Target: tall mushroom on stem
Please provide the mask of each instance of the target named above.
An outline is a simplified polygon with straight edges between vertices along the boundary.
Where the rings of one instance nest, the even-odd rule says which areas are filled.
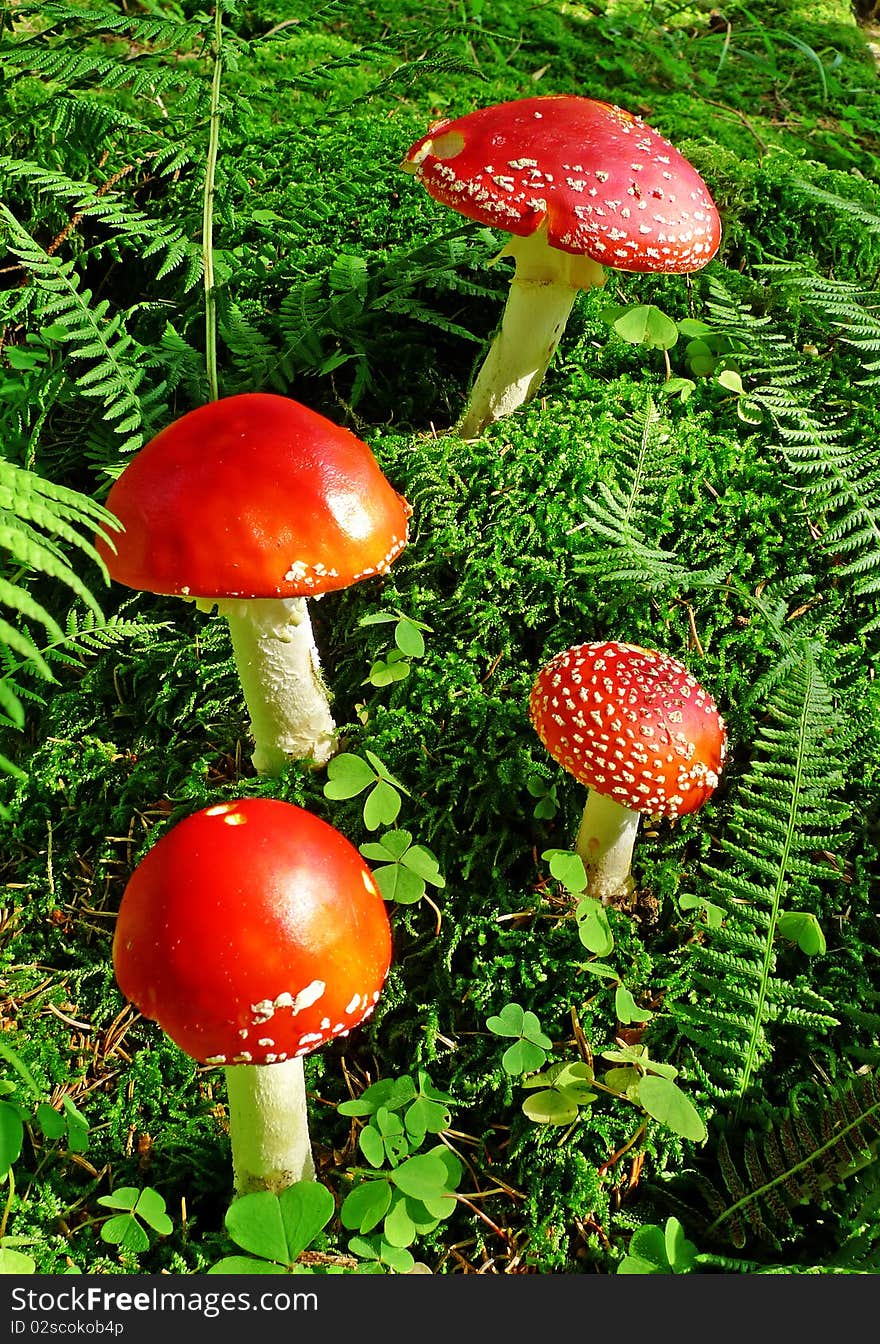
[[[631,859],[641,815],[674,818],[696,811],[716,789],[726,753],[727,731],[713,699],[678,660],[662,653],[623,643],[599,642],[574,646],[556,655],[541,670],[530,691],[529,718],[544,746],[559,764],[590,790],[574,845],[588,873],[588,893],[606,903],[632,895]]]
[[[278,800],[251,798],[211,805],[172,827],[148,852],[133,873],[122,898],[113,941],[114,968],[120,989],[145,1017],[153,1019],[181,1049],[202,1064],[225,1066],[235,1193],[278,1189],[315,1176],[308,1124],[303,1058],[332,1038],[347,1035],[372,1013],[390,966],[391,930],[381,893],[356,849],[337,830],[304,809]]]
[[[105,504],[125,528],[116,542],[95,541],[113,579],[136,589],[194,599],[203,611],[215,608],[229,623],[234,658],[251,718],[254,767],[259,774],[276,775],[290,759],[308,759],[321,767],[336,749],[335,728],[306,601],[387,571],[407,542],[410,507],[384,477],[369,447],[353,434],[292,399],[273,394],[247,393],[217,400],[189,412],[164,429],[135,455],[112,487]]]
[[[401,167],[419,177],[431,196],[468,218],[513,235],[498,257],[513,256],[515,269],[501,325],[471,391],[468,405],[457,428],[462,438],[471,438],[536,395],[565,327],[577,292],[605,284],[605,266],[632,272],[686,273],[705,267],[717,251],[721,234],[719,215],[704,181],[679,151],[640,118],[616,106],[583,97],[559,95],[527,98],[488,107],[438,123],[410,148]]]

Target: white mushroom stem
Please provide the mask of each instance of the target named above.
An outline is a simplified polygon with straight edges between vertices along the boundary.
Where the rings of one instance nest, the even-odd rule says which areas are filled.
[[[328,693],[321,675],[320,663],[305,597],[281,598],[202,600],[197,603],[203,610],[215,605],[229,623],[233,653],[250,719],[250,731],[256,744],[251,758],[255,769],[260,775],[276,776],[291,759],[310,760],[323,767],[336,750],[336,726],[330,710]]]
[[[456,429],[463,439],[476,438],[486,426],[507,415],[534,397],[557,348],[578,291],[604,285],[606,277],[602,266],[586,257],[565,253],[548,244],[546,225],[526,237],[513,237],[494,260],[512,255],[516,265],[500,327],[471,390],[468,405]]]
[[[587,893],[605,903],[632,895],[634,884],[631,875],[631,860],[641,814],[592,789],[589,792],[577,835],[575,848],[587,871]]]
[[[315,1169],[309,1136],[303,1058],[292,1058],[283,1062],[259,1065],[238,1064],[225,1067],[235,1196],[267,1190],[277,1193],[298,1181],[315,1179]]]

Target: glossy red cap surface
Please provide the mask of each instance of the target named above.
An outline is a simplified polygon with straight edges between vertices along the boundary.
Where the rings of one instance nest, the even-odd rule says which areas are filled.
[[[148,1018],[155,1020],[177,1045],[203,1064],[269,1064],[305,1054],[357,1026],[373,1011],[391,963],[391,932],[385,904],[370,871],[354,846],[335,829],[306,810],[279,800],[252,798],[218,804],[196,812],[167,831],[135,869],[123,895],[113,941],[113,964],[121,992]]]
[[[705,266],[718,250],[722,230],[717,209],[702,178],[676,148],[636,116],[608,103],[574,96],[524,98],[478,110],[461,117],[440,122],[411,147],[402,166],[417,175],[433,197],[471,219],[522,237],[532,234],[546,221],[548,243],[553,247],[623,271],[683,273]]]
[[[125,532],[114,535],[116,554],[102,540],[95,541],[113,579],[136,589],[191,597],[296,597],[323,593],[387,571],[407,541],[409,505],[388,483],[369,447],[348,431],[292,399],[269,393],[247,393],[213,401],[186,414],[159,433],[135,455],[111,489],[105,505],[124,524]]]
[[[609,642],[578,645],[557,655],[540,671],[530,694],[529,716],[536,733],[555,760],[584,785],[638,812],[674,817],[696,811],[715,790],[726,754],[727,732],[714,701],[680,662],[662,653],[627,644]]]

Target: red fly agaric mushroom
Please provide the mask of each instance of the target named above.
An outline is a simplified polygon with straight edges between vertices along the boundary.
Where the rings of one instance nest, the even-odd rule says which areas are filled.
[[[389,968],[391,952],[390,924],[380,891],[358,851],[332,826],[297,806],[278,800],[251,797],[206,807],[170,828],[138,864],[123,894],[113,941],[114,970],[122,994],[200,1064],[225,1066],[235,1188],[237,1195],[258,1189],[278,1190],[315,1174],[308,1128],[303,1057],[334,1037],[346,1035],[373,1012]]]
[[[530,695],[528,717],[552,757],[589,790],[575,845],[588,873],[588,893],[606,902],[632,893],[631,858],[641,813],[673,819],[697,810],[716,788],[726,753],[726,728],[713,699],[678,660],[662,653],[623,643],[599,642],[572,647],[556,655],[539,673]]]
[[[721,233],[718,212],[700,175],[671,144],[635,115],[599,100],[562,95],[524,98],[437,123],[411,147],[401,167],[419,177],[431,196],[469,218],[513,235],[498,257],[513,256],[516,265],[501,325],[475,382],[458,432],[467,439],[534,397],[557,347],[578,291],[605,284],[605,266],[625,271],[679,273],[695,271],[706,265],[717,251]]]
[[[253,762],[258,774],[277,774],[289,759],[309,759],[323,766],[335,750],[335,729],[306,601],[386,571],[406,544],[410,507],[384,477],[369,447],[348,431],[294,400],[275,394],[245,393],[214,401],[188,413],[164,429],[134,456],[112,487],[106,502],[125,530],[112,547],[99,538],[96,543],[112,578],[135,589],[193,598],[204,611],[215,607],[227,619],[255,745]]]

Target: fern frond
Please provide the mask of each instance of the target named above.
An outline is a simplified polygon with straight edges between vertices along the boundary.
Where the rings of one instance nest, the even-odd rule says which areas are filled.
[[[89,367],[73,381],[81,395],[101,401],[103,417],[121,438],[120,451],[133,452],[144,443],[148,412],[154,410],[162,391],[162,384],[146,393],[141,387],[145,369],[145,351],[126,330],[123,313],[111,314],[109,300],[94,301],[90,290],[82,289],[73,262],[50,254],[36,243],[4,204],[0,203],[0,222],[4,226],[10,251],[19,258],[34,284],[20,291],[21,296],[12,310],[16,315],[28,307],[39,325],[51,323],[62,331],[56,338],[67,346],[69,357],[86,361]]]
[[[705,1230],[707,1237],[728,1240],[737,1247],[743,1247],[751,1236],[780,1247],[780,1237],[793,1231],[792,1209],[803,1203],[824,1204],[828,1190],[859,1172],[866,1165],[875,1162],[880,1141],[880,1079],[875,1073],[859,1076],[829,1092],[821,1102],[806,1110],[794,1098],[791,1107],[763,1134],[747,1131],[741,1141],[738,1157],[734,1157],[728,1139],[722,1135],[717,1149],[718,1167],[725,1188],[715,1183],[712,1217]]]
[[[778,446],[813,524],[822,526],[823,551],[838,580],[845,580],[853,597],[869,605],[859,624],[864,633],[880,628],[880,446],[875,442],[855,442],[844,412],[830,413],[824,397],[829,373],[808,363],[766,316],[760,318],[736,300],[719,280],[711,279],[709,307],[722,332],[735,342],[741,353],[736,357],[749,381],[748,399],[768,417],[778,436]]]
[[[859,202],[847,197],[820,188],[811,183],[801,179],[792,179],[791,185],[803,195],[836,211],[851,215],[868,234],[880,234],[880,217]]]
[[[815,892],[815,882],[832,880],[834,872],[818,863],[815,856],[829,847],[839,851],[851,811],[841,798],[848,741],[830,688],[809,645],[801,645],[801,657],[774,686],[746,774],[737,789],[727,832],[718,837],[726,865],[706,864],[700,886],[725,915],[719,929],[705,929],[703,942],[690,944],[666,1004],[683,1036],[698,1046],[711,1093],[737,1097],[741,1104],[773,1051],[773,1034],[787,1025],[822,1027],[839,1024],[833,1006],[807,987],[784,981],[778,973],[776,937],[779,913],[786,905],[796,909]]]
[[[46,42],[50,36],[59,36],[72,27],[92,33],[125,34],[141,45],[148,45],[160,39],[162,44],[175,51],[205,44],[205,23],[197,21],[122,12],[109,6],[83,6],[65,3],[61,0],[50,0],[50,3],[16,5],[16,19],[36,19],[41,26],[32,36],[16,40],[15,47],[24,47],[32,43]]]
[[[599,481],[594,496],[584,495],[580,503],[586,518],[577,530],[588,529],[591,535],[602,537],[609,544],[591,552],[588,558],[578,563],[575,571],[597,580],[613,584],[625,580],[634,580],[652,591],[680,586],[688,571],[673,552],[649,540],[645,527],[646,520],[653,522],[668,455],[665,450],[670,433],[649,396],[642,407],[615,427],[615,444],[621,460],[620,482],[610,485]]]
[[[159,254],[165,257],[157,273],[157,279],[185,264],[185,291],[191,288],[202,278],[202,250],[174,222],[157,220],[132,206],[117,193],[107,193],[90,183],[73,179],[60,172],[49,170],[39,164],[2,155],[0,159],[0,177],[28,181],[38,192],[66,203],[73,217],[91,219],[112,230],[120,239],[141,244],[141,257],[146,258]]]
[[[830,322],[839,341],[865,356],[880,355],[880,291],[855,284],[819,275],[800,263],[789,262],[764,265],[758,269],[788,298],[795,300],[818,323]],[[861,357],[862,370],[869,376],[855,381],[860,386],[873,386],[880,380],[880,358],[867,361]]]
[[[106,582],[107,571],[91,539],[96,531],[108,537],[119,524],[108,511],[85,495],[48,481],[0,457],[0,554],[9,573],[0,578],[0,647],[7,669],[0,678],[0,709],[9,727],[22,728],[25,718],[23,700],[27,698],[14,673],[24,667],[45,680],[54,679],[46,651],[38,648],[24,621],[41,624],[52,642],[66,638],[57,621],[23,584],[22,570],[59,580],[84,602],[92,621],[104,621],[99,604],[84,581],[65,559],[63,546],[73,547],[93,561]],[[18,663],[10,665],[10,653],[17,655]]]

